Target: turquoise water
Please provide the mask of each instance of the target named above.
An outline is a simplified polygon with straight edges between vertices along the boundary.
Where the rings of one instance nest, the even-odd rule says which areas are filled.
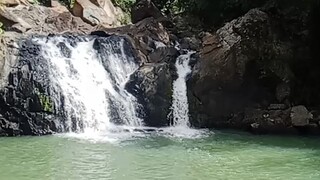
[[[66,179],[75,180],[103,179],[122,180],[202,180],[213,179],[222,180],[273,179],[320,180],[320,138],[267,136],[255,136],[242,133],[228,132],[216,132],[205,137],[194,139],[188,139],[169,137],[157,134],[146,135],[118,142],[92,141],[66,136],[29,137],[7,138],[0,138],[0,179],[9,180],[34,180],[53,179],[62,180]]]

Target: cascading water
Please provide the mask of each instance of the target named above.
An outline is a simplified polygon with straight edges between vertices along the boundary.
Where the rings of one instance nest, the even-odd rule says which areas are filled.
[[[194,51],[187,51],[187,53],[179,56],[176,60],[175,66],[177,71],[178,77],[173,83],[173,88],[172,101],[171,112],[170,116],[171,116],[173,120],[170,127],[163,129],[164,133],[174,137],[185,138],[196,138],[203,137],[207,132],[202,130],[198,130],[190,128],[189,115],[189,107],[187,93],[187,85],[186,83],[187,77],[192,71],[189,65],[191,57],[191,55],[195,53]],[[175,48],[179,49],[178,44]]]
[[[189,127],[189,110],[187,92],[186,78],[191,72],[191,67],[189,66],[190,56],[196,52],[191,51],[186,54],[180,55],[177,59],[175,65],[177,70],[178,78],[174,81],[173,86],[173,91],[172,100],[173,98],[172,107],[172,111],[173,121],[172,125],[174,126]]]
[[[62,105],[65,112],[66,119],[66,130],[76,132],[84,132],[85,134],[104,133],[115,127],[114,122],[124,125],[138,127],[143,125],[142,121],[139,117],[136,110],[140,106],[134,97],[126,91],[124,87],[129,77],[138,67],[133,57],[127,55],[124,48],[125,39],[118,37],[105,38],[91,37],[78,37],[74,40],[61,36],[46,38],[35,38],[34,41],[41,46],[41,51],[42,55],[48,62],[49,70],[48,74],[53,92],[55,104]],[[63,100],[59,97],[58,92],[62,94]]]

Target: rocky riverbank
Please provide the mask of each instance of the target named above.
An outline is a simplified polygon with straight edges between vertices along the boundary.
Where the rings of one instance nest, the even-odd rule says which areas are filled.
[[[191,65],[194,72],[188,77],[188,94],[192,127],[200,128],[232,128],[245,130],[257,133],[291,133],[320,134],[319,104],[320,100],[320,75],[318,70],[319,28],[316,24],[319,19],[319,3],[304,5],[292,3],[281,6],[271,0],[218,27],[206,29],[199,21],[190,22],[188,16],[178,15],[172,17],[164,16],[158,8],[149,0],[139,0],[132,7],[131,15],[133,24],[121,25],[122,12],[108,0],[101,1],[77,0],[75,6],[69,9],[55,1],[51,2],[49,7],[31,4],[26,1],[9,1],[0,6],[0,20],[3,24],[4,34],[0,36],[0,85],[1,89],[0,108],[0,135],[6,136],[25,135],[43,135],[62,131],[61,124],[62,114],[50,110],[50,100],[46,101],[48,94],[45,89],[41,90],[42,96],[36,93],[35,89],[39,89],[37,80],[29,80],[33,67],[21,62],[28,62],[28,54],[37,53],[37,48],[26,48],[23,40],[35,35],[64,34],[91,34],[99,36],[109,36],[113,34],[123,36],[131,43],[140,65],[139,69],[133,74],[126,86],[127,90],[133,94],[144,107],[145,125],[158,127],[167,126],[170,121],[168,117],[172,100],[172,83],[176,78],[174,63],[177,57],[182,53],[174,48],[178,41],[182,49],[191,49],[199,52],[192,57]]]

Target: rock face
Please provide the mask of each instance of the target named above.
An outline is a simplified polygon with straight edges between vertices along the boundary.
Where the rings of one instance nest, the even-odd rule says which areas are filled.
[[[306,107],[302,106],[296,106],[291,108],[291,113],[290,115],[292,123],[293,126],[297,126],[301,127],[306,126],[309,124],[309,120],[312,119],[313,116],[312,115],[307,109]]]
[[[168,126],[169,124],[167,119],[167,115],[169,114],[172,101],[171,97],[172,95],[172,83],[173,79],[170,70],[169,64],[165,63],[157,63],[153,64],[146,64],[138,69],[131,77],[129,82],[127,84],[127,89],[134,95],[138,98],[139,103],[143,105],[145,114],[144,117],[146,125],[154,127]]]
[[[123,13],[121,9],[117,7],[115,7],[111,1],[112,0],[91,0],[91,2],[98,6],[102,8],[109,18],[110,17],[114,19],[114,21],[116,20],[123,15]]]
[[[2,0],[0,3],[1,4],[7,6],[15,6],[19,4],[19,1],[17,0]]]
[[[162,46],[165,46],[170,45],[170,38],[169,34],[166,29],[161,22],[158,21],[153,18],[147,18],[135,24],[117,28],[110,29],[102,28],[98,30],[109,32],[108,33],[120,35],[125,35],[130,39],[132,44],[133,44],[138,56],[141,61],[141,62],[148,63],[152,61],[151,57],[150,56],[157,48],[157,44],[162,44]],[[165,49],[171,54],[169,49]]]
[[[63,118],[60,119],[58,115],[54,110],[54,106],[48,94],[48,90],[44,84],[48,84],[48,80],[40,74],[32,73],[37,69],[43,69],[47,68],[44,60],[39,55],[40,48],[28,42],[20,39],[24,38],[16,34],[7,34],[1,37],[1,47],[7,47],[0,52],[4,55],[1,58],[1,74],[0,107],[0,136],[33,135],[44,135],[62,131]]]
[[[162,18],[163,16],[160,10],[155,6],[151,0],[137,0],[135,4],[133,6],[131,12],[132,23],[136,23],[146,18],[152,17],[156,19],[158,18]]]
[[[3,22],[5,31],[13,31],[21,33],[30,34],[42,34],[57,33],[70,32],[82,34],[89,33],[93,28],[92,26],[84,22],[79,18],[72,16],[70,12],[64,12],[60,13],[54,8],[49,8],[41,6],[32,6],[21,5],[14,7],[8,7],[0,9],[0,21]]]
[[[208,119],[223,119],[235,112],[239,111],[243,107],[261,100],[269,101],[270,94],[267,88],[275,88],[278,82],[287,81],[290,77],[290,72],[286,72],[286,64],[280,64],[283,62],[273,61],[273,57],[290,57],[290,51],[283,45],[279,43],[275,46],[276,42],[272,37],[272,32],[270,29],[270,21],[268,15],[260,10],[255,9],[250,11],[242,17],[228,23],[214,34],[206,34],[203,38],[203,47],[200,53],[201,59],[194,67],[192,82],[190,82],[190,86],[193,96],[191,108],[200,109],[200,112],[204,112]],[[198,122],[200,126],[202,117],[196,117],[201,114],[194,111],[194,120]],[[263,77],[263,71],[271,71],[268,77]],[[268,68],[262,66],[269,64]],[[270,82],[274,84],[267,84]]]
[[[200,53],[200,60],[194,65],[192,79],[188,82],[189,92],[188,92],[193,125],[199,127],[224,127],[250,130],[256,132],[274,132],[278,133],[289,132],[297,132],[316,127],[319,134],[318,120],[314,120],[307,109],[303,106],[291,107],[297,105],[316,106],[315,99],[309,98],[310,96],[317,99],[317,95],[312,92],[319,88],[311,85],[318,81],[313,78],[319,72],[311,70],[311,64],[318,66],[311,52],[313,46],[308,39],[310,26],[306,26],[311,20],[305,17],[320,18],[309,11],[298,12],[288,7],[288,11],[278,9],[273,6],[267,6],[261,9],[253,9],[241,17],[227,23],[214,33],[204,33]],[[307,86],[302,81],[308,83],[311,79],[315,80]],[[305,61],[308,65],[302,67],[300,63]],[[292,19],[300,23],[292,24]],[[309,73],[303,73],[302,68],[306,72],[313,71]]]
[[[100,1],[95,1],[96,4],[95,4],[88,0],[76,0],[74,5],[72,9],[72,12],[75,16],[80,17],[86,22],[92,25],[101,25],[107,27],[112,27],[118,25],[119,25],[118,18],[116,12],[116,10],[112,3],[108,0]]]

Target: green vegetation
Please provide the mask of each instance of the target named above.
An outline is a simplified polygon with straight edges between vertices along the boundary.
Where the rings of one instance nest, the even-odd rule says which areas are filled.
[[[4,33],[3,24],[4,23],[0,22],[0,35]]]
[[[251,9],[256,7],[260,7],[266,4],[272,4],[280,9],[284,9],[290,7],[308,8],[314,6],[314,4],[319,4],[319,0],[258,0],[198,0],[152,0],[157,7],[167,14],[169,12],[173,14],[184,12],[183,13],[192,15],[193,17],[197,17],[203,21],[205,25],[212,26],[218,26],[227,21],[229,21],[244,14]]]
[[[130,23],[131,21],[131,8],[136,1],[137,0],[112,0],[112,2],[115,6],[119,7],[123,10],[124,14],[118,17],[118,21],[123,25],[126,25]]]
[[[47,6],[51,6],[51,0],[32,0],[33,5],[34,4]],[[74,6],[75,2],[75,0],[58,0],[61,4],[69,8],[72,8]]]
[[[137,1],[135,0],[112,0],[113,4],[116,6],[120,7],[125,13],[129,13],[133,4]]]
[[[65,6],[71,9],[72,8],[74,7],[76,1],[74,0],[59,0],[60,3]]]
[[[49,96],[45,94],[40,92],[39,89],[37,89],[36,87],[35,92],[38,97],[43,111],[53,113],[54,105],[50,97],[51,96]]]
[[[131,23],[131,17],[130,13],[126,12],[123,14],[123,15],[118,17],[118,21],[122,24],[120,25],[126,25],[130,23]]]
[[[52,102],[50,97],[46,95],[42,94],[40,94],[39,99],[40,97],[40,102],[43,109],[43,111],[48,112],[54,113],[53,112],[53,102]]]
[[[39,5],[41,3],[37,0],[32,0],[33,1],[30,3],[35,4]]]
[[[169,13],[174,14],[181,13],[190,14],[195,17],[197,17],[202,20],[205,24],[212,25],[216,25],[232,19],[246,12],[250,9],[255,7],[260,6],[268,0],[255,1],[257,0],[152,0],[157,7],[163,12],[167,14]],[[114,4],[122,9],[125,13],[130,14],[130,10],[132,6],[136,0],[112,0]],[[124,18],[119,21],[124,22],[127,20]]]

